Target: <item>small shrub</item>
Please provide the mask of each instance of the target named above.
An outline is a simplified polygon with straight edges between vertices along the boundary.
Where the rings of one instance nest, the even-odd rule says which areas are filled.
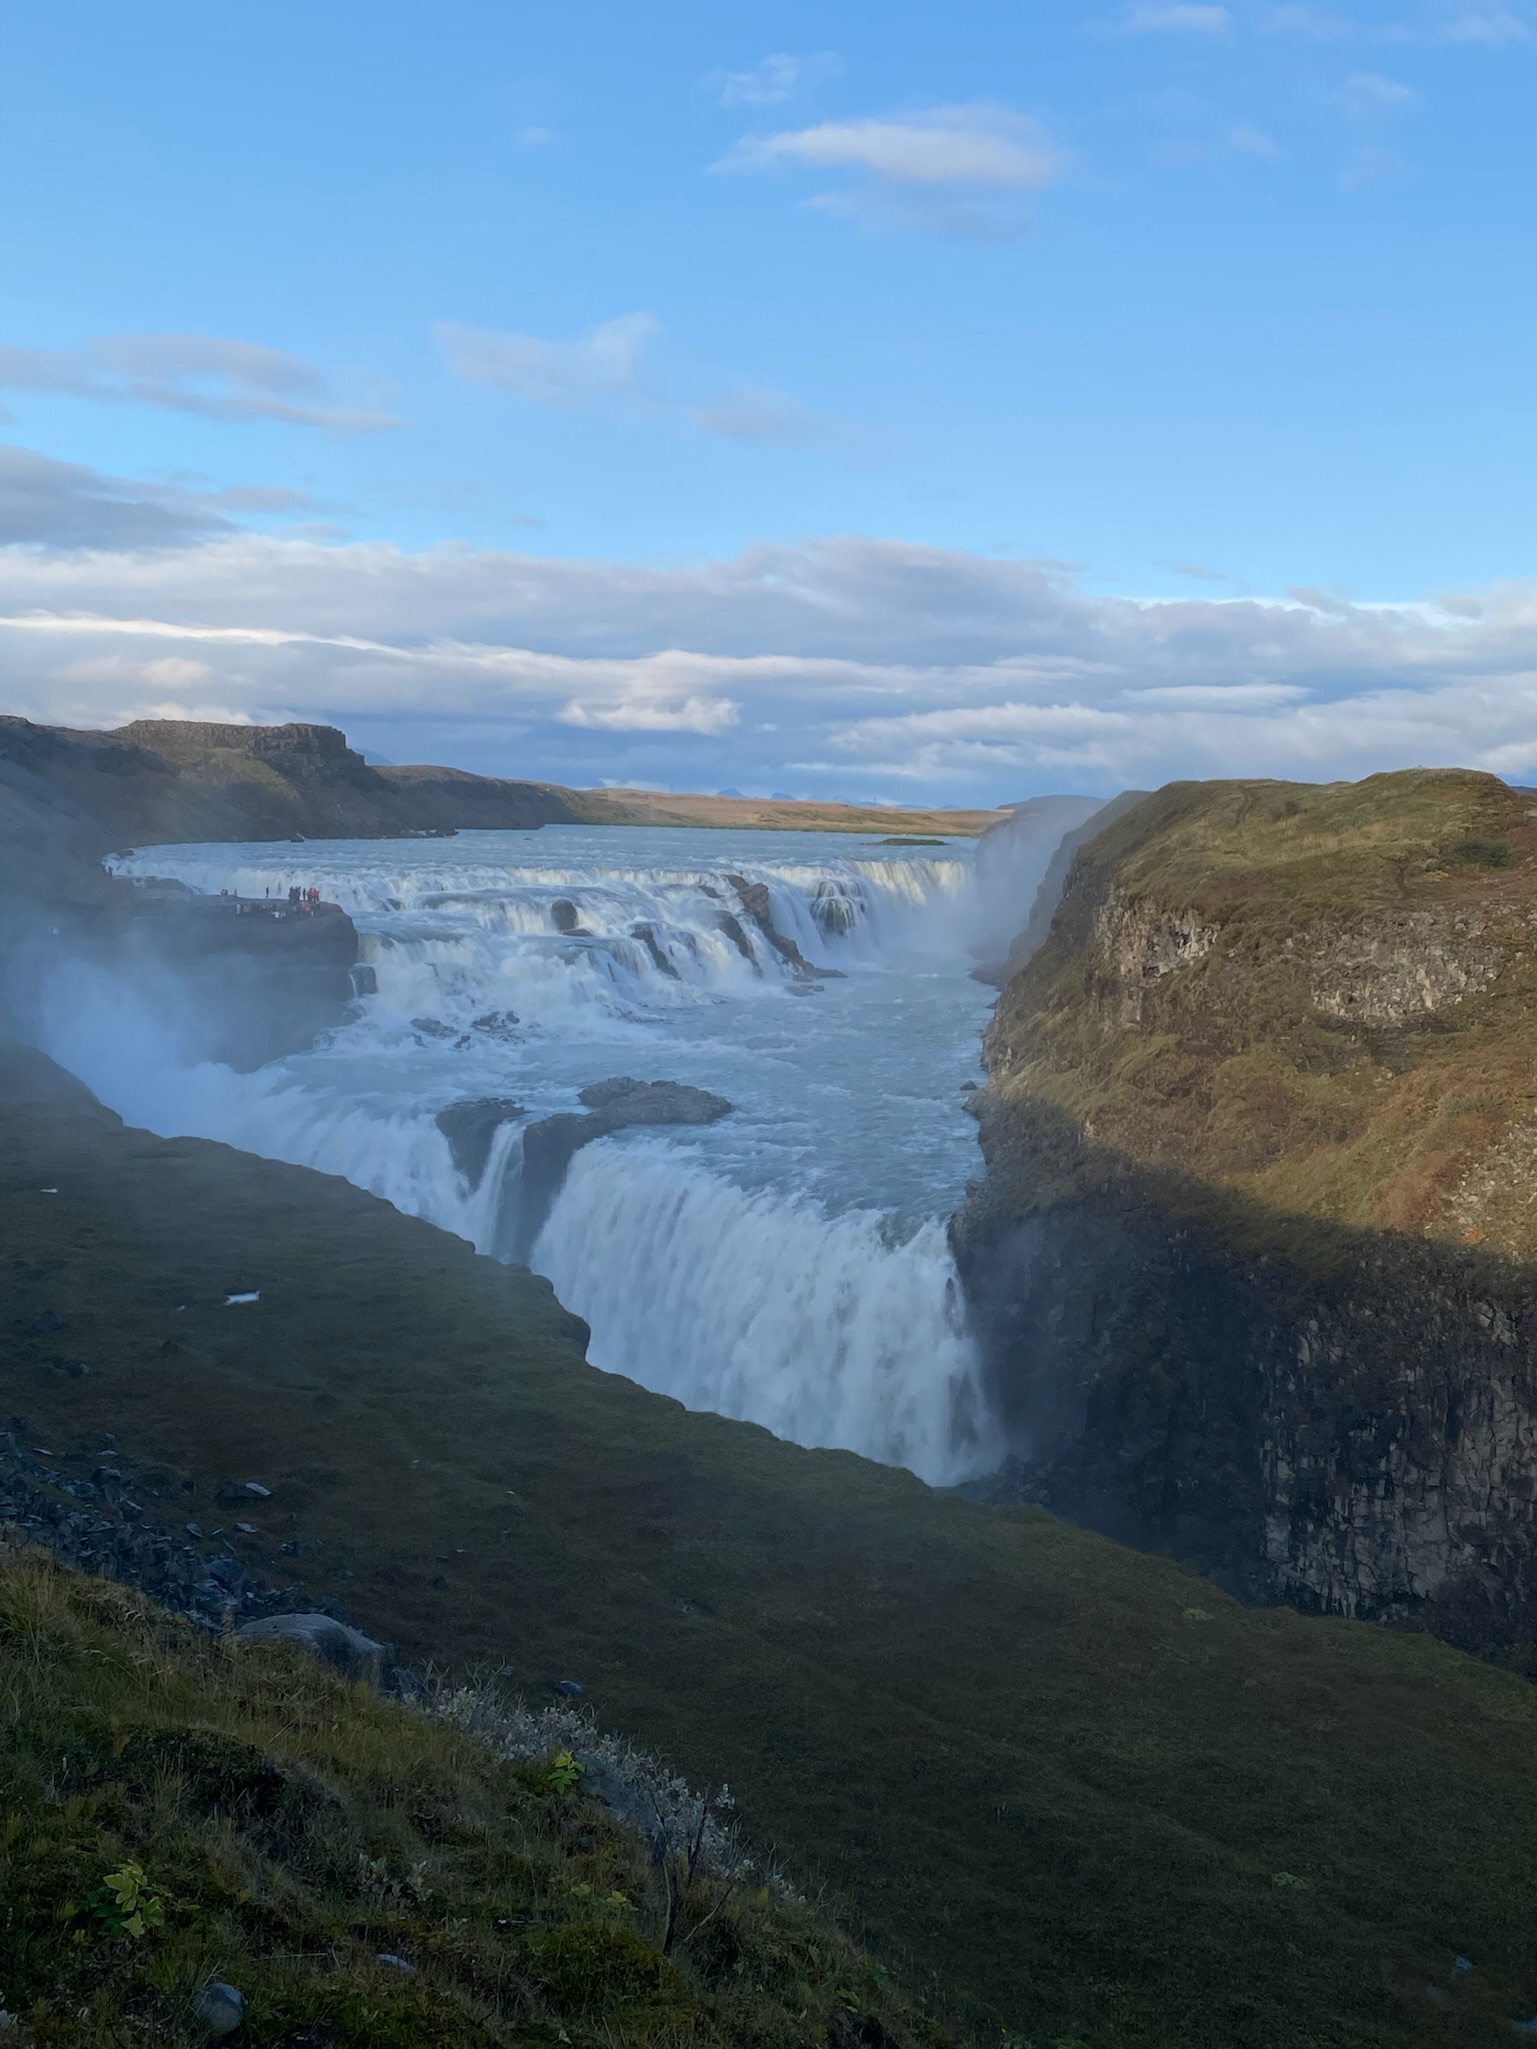
[[[663,1959],[638,1935],[628,1928],[574,1924],[551,1929],[530,1943],[527,1953],[530,1974],[558,2006],[577,2010],[627,2003],[656,1996],[660,1983]]]
[[[552,1791],[567,1795],[579,1784],[586,1771],[586,1766],[575,1758],[569,1750],[561,1750],[553,1757],[545,1776]]]
[[[146,1890],[146,1874],[139,1864],[130,1860],[117,1872],[107,1874],[88,1902],[89,1909],[108,1933],[116,1937],[140,1939],[152,1928],[162,1925],[165,1918],[163,1902]]]
[[[1505,869],[1513,864],[1512,850],[1507,842],[1468,836],[1459,842],[1453,850],[1456,858],[1472,866],[1490,869]]]

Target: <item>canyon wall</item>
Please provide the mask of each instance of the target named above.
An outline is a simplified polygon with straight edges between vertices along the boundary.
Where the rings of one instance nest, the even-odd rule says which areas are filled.
[[[463,827],[522,829],[576,818],[563,794],[539,784],[479,777],[444,769],[370,767],[335,727],[312,724],[259,726],[142,719],[107,733],[50,728],[0,717],[0,767],[24,773],[78,812],[99,831],[101,852],[131,844],[313,837],[372,838],[450,831]]]
[[[170,838],[196,836],[204,828],[271,825],[283,804],[309,818],[338,806],[358,761],[330,728],[193,728],[199,734],[266,734],[272,744],[248,749],[248,780],[227,780],[215,756],[236,752],[218,745],[186,749],[192,768],[178,765],[174,724],[166,753],[128,737],[55,731],[3,718],[0,737],[0,1028],[32,1037],[43,1003],[102,1004],[106,985],[79,970],[100,970],[119,996],[131,993],[171,1020],[188,1061],[219,1060],[245,1070],[304,1047],[347,1015],[359,942],[351,920],[333,905],[294,915],[286,905],[245,905],[117,881],[102,868],[102,855],[142,827]]]
[[[1081,846],[1046,941],[1005,986],[985,1048],[990,1081],[973,1101],[988,1171],[954,1222],[953,1240],[1012,1454],[987,1489],[993,1499],[1035,1501],[1127,1540],[1195,1562],[1245,1597],[1428,1628],[1473,1651],[1521,1657],[1537,1629],[1537,820],[1529,798],[1484,775],[1419,771],[1333,786],[1236,783],[1174,785],[1128,810]]]

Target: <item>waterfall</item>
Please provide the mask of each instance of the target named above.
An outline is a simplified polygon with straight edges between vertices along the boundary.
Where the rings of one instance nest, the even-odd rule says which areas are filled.
[[[512,864],[442,858],[404,865],[393,843],[385,854],[364,846],[364,859],[341,861],[333,848],[275,860],[271,849],[161,848],[114,858],[113,871],[124,876],[169,875],[206,894],[226,888],[247,898],[285,899],[292,884],[317,887],[358,921],[364,964],[372,970],[380,1019],[427,1017],[470,1034],[487,1015],[503,1030],[509,1009],[526,1029],[564,1031],[599,1022],[582,1014],[596,1010],[623,1023],[646,1011],[674,1011],[766,984],[783,988],[814,980],[818,966],[841,971],[923,942],[970,902],[970,865],[953,859],[857,860],[665,868]]]
[[[512,1242],[526,1123],[579,1108],[582,1087],[616,1074],[699,1082],[731,1100],[737,1114],[699,1133],[629,1132],[594,1142],[574,1157],[530,1259],[592,1328],[591,1362],[700,1409],[755,1422],[806,1445],[845,1448],[946,1484],[985,1468],[997,1454],[942,1220],[959,1195],[975,1149],[959,1086],[974,1064],[984,996],[966,976],[979,912],[968,858],[873,858],[827,836],[551,829],[539,835],[468,834],[452,841],[152,848],[113,860],[120,875],[176,877],[196,891],[285,899],[291,886],[314,887],[353,915],[362,951],[351,1020],[303,1054],[248,1075],[188,1059],[165,990],[101,986],[102,970],[65,969],[42,996],[42,1043],[129,1120],[166,1134],[199,1135],[337,1175],[495,1256]],[[488,1098],[514,1103],[473,1181],[457,1166],[437,1112]]]
[[[865,1210],[830,1218],[811,1202],[734,1188],[662,1139],[598,1142],[575,1158],[535,1248],[533,1264],[592,1328],[591,1360],[695,1408],[754,1422],[803,1445],[840,1447],[911,1469],[937,1485],[959,1480],[996,1461],[996,1446],[985,1426],[974,1348],[964,1329],[954,1271],[941,1224],[926,1222],[900,1242],[890,1242],[880,1215]]]

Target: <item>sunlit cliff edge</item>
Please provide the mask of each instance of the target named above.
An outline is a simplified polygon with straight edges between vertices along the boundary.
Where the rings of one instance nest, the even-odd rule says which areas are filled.
[[[1416,770],[1325,787],[1265,782],[1174,784],[1136,806],[1082,847],[1046,942],[1007,984],[985,1043],[990,1082],[974,1100],[988,1170],[956,1221],[954,1239],[1015,1453],[995,1494],[1032,1500],[1199,1564],[1247,1596],[1424,1626],[1479,1650],[1528,1642],[1537,1616],[1537,1380],[1532,1359],[1537,1320],[1537,808],[1492,775]]]

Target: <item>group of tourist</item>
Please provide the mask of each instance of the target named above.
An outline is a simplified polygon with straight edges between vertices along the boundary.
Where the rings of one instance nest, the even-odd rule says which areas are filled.
[[[273,898],[270,889],[264,891],[263,899],[259,902],[253,898],[242,898],[238,890],[220,889],[221,898],[232,899],[236,915],[264,914],[278,916],[297,914],[313,915],[318,910],[322,900],[320,890],[315,886],[305,887],[293,885],[288,889],[286,900]]]

